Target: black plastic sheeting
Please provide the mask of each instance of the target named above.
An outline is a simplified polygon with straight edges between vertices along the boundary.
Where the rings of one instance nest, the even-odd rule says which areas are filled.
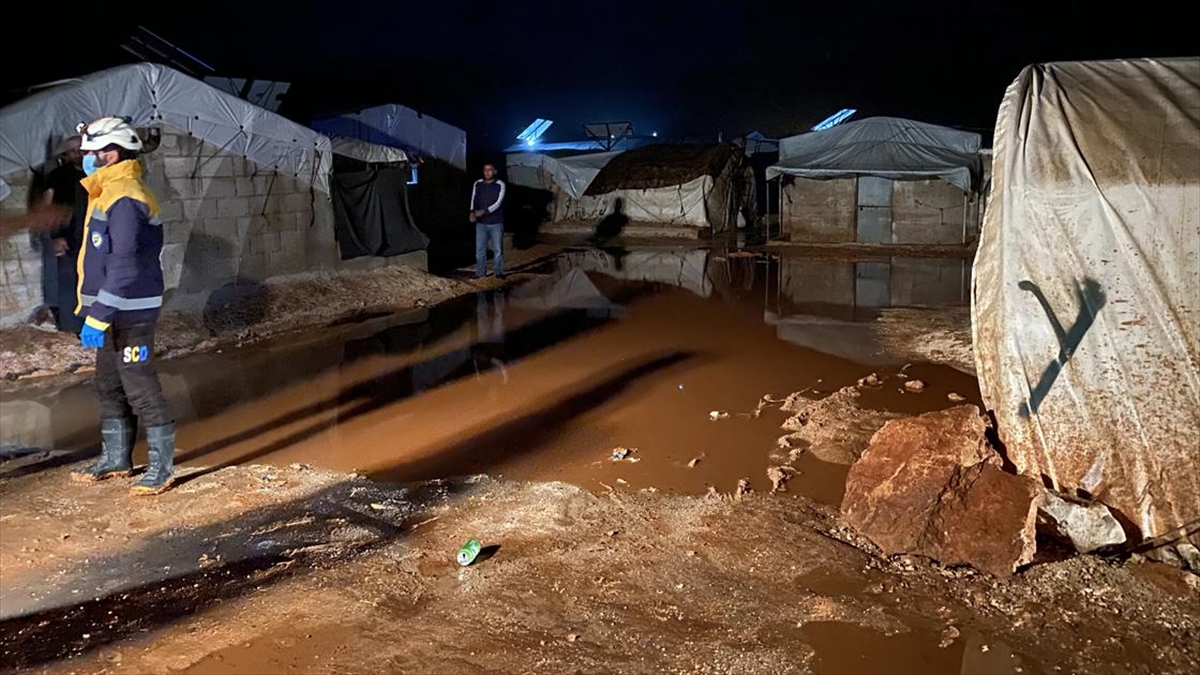
[[[335,232],[343,260],[367,256],[389,257],[427,249],[429,239],[417,226],[409,209],[406,185],[410,175],[408,167],[383,166],[354,170],[335,170],[331,182],[334,211]]]

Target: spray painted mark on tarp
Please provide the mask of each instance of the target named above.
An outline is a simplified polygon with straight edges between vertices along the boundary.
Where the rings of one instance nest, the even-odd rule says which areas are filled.
[[[1079,346],[1083,338],[1094,322],[1099,311],[1106,303],[1106,295],[1096,279],[1085,278],[1082,285],[1076,284],[1076,299],[1079,306],[1078,313],[1073,324],[1069,329],[1065,328],[1038,285],[1028,280],[1018,282],[1018,287],[1033,294],[1046,314],[1060,347],[1057,357],[1046,367],[1033,390],[1027,403],[1022,403],[1019,413],[1023,419],[1037,413],[1041,404],[1064,368]]]

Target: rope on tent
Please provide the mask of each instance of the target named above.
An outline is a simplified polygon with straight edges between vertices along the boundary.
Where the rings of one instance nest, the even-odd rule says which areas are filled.
[[[219,148],[209,157],[195,167],[190,177],[195,178],[197,173],[208,163],[222,153],[240,136],[245,134],[244,129],[239,128],[238,132],[234,135],[223,145]],[[202,150],[198,150],[197,160],[203,157]]]

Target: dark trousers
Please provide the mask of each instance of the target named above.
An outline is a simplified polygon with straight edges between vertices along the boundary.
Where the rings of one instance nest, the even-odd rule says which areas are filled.
[[[170,424],[174,421],[162,392],[155,365],[154,350],[154,324],[136,324],[127,326],[113,326],[106,332],[104,345],[97,353],[95,384],[99,400],[100,417],[104,419],[137,417],[144,429]]]

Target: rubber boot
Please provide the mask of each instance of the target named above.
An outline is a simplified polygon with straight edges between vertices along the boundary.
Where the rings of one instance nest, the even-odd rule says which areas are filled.
[[[135,439],[136,425],[133,419],[110,418],[101,420],[101,429],[102,447],[100,457],[88,467],[71,473],[72,480],[79,482],[95,482],[114,477],[125,477],[130,475],[132,470],[132,451]]]
[[[172,487],[174,480],[175,424],[163,425],[146,429],[149,462],[147,471],[132,489],[132,494],[139,496],[149,496],[161,494]]]

